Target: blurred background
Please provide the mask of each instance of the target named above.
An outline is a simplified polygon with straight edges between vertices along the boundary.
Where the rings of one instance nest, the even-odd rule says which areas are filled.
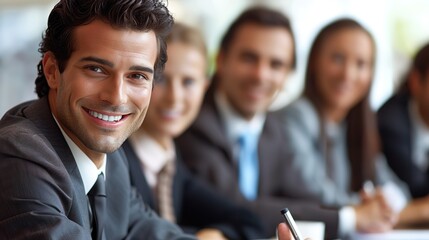
[[[270,6],[283,12],[289,16],[292,22],[297,44],[297,54],[298,62],[297,69],[289,79],[284,89],[273,104],[271,109],[276,109],[287,104],[301,93],[303,85],[303,74],[310,45],[315,35],[324,25],[338,17],[352,17],[368,28],[375,38],[377,45],[377,59],[375,77],[371,94],[371,106],[376,110],[392,93],[401,80],[410,60],[419,47],[429,40],[429,28],[427,24],[429,20],[429,1],[423,0],[273,0],[169,0],[167,4],[175,19],[200,28],[206,38],[212,61],[215,56],[220,38],[229,24],[241,11],[249,6],[257,4]],[[36,74],[36,66],[42,56],[37,52],[43,31],[46,26],[48,14],[57,1],[49,0],[0,0],[0,117],[11,107],[23,101],[33,99],[37,97],[34,91],[34,81]]]

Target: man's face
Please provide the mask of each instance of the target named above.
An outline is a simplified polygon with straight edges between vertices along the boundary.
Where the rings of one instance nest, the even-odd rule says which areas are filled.
[[[254,24],[245,24],[238,29],[229,47],[226,51],[221,51],[217,60],[217,71],[219,75],[219,86],[234,109],[245,118],[250,119],[256,114],[267,110],[276,95],[281,89],[292,66],[294,46],[292,36],[286,29],[279,27],[266,27]]]
[[[114,29],[108,24],[96,20],[87,25],[79,26],[73,33],[74,50],[63,73],[59,73],[55,59],[51,53],[47,53],[43,59],[44,69],[50,88],[49,97],[51,110],[61,126],[70,138],[93,160],[100,157],[104,153],[111,152],[119,148],[126,138],[140,126],[145,116],[151,95],[154,73],[154,66],[157,55],[157,44],[156,37],[153,31],[144,32]]]

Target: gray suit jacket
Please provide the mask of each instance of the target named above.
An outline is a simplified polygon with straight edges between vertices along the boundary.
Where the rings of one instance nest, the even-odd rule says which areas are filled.
[[[19,105],[6,113],[0,122],[0,185],[0,239],[91,239],[88,209],[88,202],[80,174],[72,154],[67,144],[53,118],[46,97],[36,101]],[[124,155],[121,149],[107,156],[106,177],[107,207],[105,233],[106,239],[194,239],[185,235],[175,226],[161,219],[149,208],[145,206],[130,184],[130,180]]]
[[[291,162],[290,167],[295,174],[289,175],[289,179],[286,183],[291,191],[290,195],[305,199],[313,199],[319,201],[325,205],[338,207],[356,204],[360,202],[359,193],[350,190],[351,174],[349,159],[347,154],[346,133],[346,128],[345,123],[340,126],[327,124],[324,126],[327,134],[331,141],[331,163],[326,157],[320,139],[320,127],[321,123],[313,105],[308,99],[302,97],[277,112],[283,121],[283,126],[291,147],[294,153],[294,157]],[[386,183],[394,183],[401,190],[403,195],[408,198],[409,194],[405,185],[396,177],[387,164],[384,156],[380,153],[375,160],[375,182],[376,186],[381,186]]]
[[[177,139],[177,144],[187,165],[194,173],[214,186],[222,194],[251,209],[260,216],[265,228],[266,236],[274,236],[277,224],[283,221],[280,210],[287,207],[291,210],[294,217],[299,220],[306,220],[323,221],[326,225],[326,233],[328,238],[336,238],[338,231],[338,210],[321,208],[318,203],[290,198],[283,184],[288,167],[288,160],[291,156],[287,150],[287,145],[281,124],[271,114],[267,115],[258,146],[260,170],[258,196],[255,201],[247,201],[241,194],[239,190],[236,162],[233,158],[232,145],[228,141],[223,123],[215,104],[213,91],[208,91],[201,110],[195,122],[184,134]]]

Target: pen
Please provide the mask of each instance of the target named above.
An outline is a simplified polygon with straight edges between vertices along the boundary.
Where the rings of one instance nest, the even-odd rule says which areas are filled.
[[[299,231],[293,218],[288,208],[285,208],[281,210],[282,215],[283,215],[288,226],[291,231],[293,236],[295,240],[302,240],[304,239]]]

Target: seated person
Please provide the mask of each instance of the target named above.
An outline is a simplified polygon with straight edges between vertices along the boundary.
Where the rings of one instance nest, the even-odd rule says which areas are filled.
[[[408,185],[413,198],[418,198],[428,196],[429,192],[429,90],[429,44],[427,44],[419,50],[414,59],[401,89],[389,99],[378,111],[378,123],[382,146],[383,151],[391,168],[397,175],[401,179]]]
[[[277,225],[283,220],[279,211],[286,207],[290,209],[296,220],[324,221],[326,228],[326,239],[338,238],[340,231],[340,210],[322,208],[318,202],[291,198],[284,183],[285,175],[290,167],[288,160],[291,156],[289,152],[281,123],[267,110],[295,66],[295,44],[289,19],[283,13],[264,7],[253,7],[243,12],[230,26],[222,39],[220,49],[216,59],[216,69],[214,77],[195,122],[177,140],[177,144],[189,169],[214,187],[220,195],[226,196],[237,203],[250,209],[262,219],[266,235],[273,236]]]
[[[428,207],[416,201],[408,202],[409,194],[407,187],[390,169],[380,150],[378,140],[379,139],[375,115],[370,108],[368,99],[374,69],[375,43],[370,33],[357,22],[351,19],[339,19],[325,26],[316,37],[310,51],[306,72],[303,96],[277,113],[284,122],[284,128],[294,155],[290,164],[290,174],[284,184],[288,186],[289,194],[298,198],[315,200],[324,205],[333,207],[350,208],[350,228],[362,232],[382,232],[394,227],[405,226],[411,223],[427,221],[428,217],[414,213]],[[369,182],[373,182],[377,187],[374,195],[364,191]]]
[[[155,85],[146,117],[139,130],[134,133],[123,145],[129,161],[131,180],[147,203],[166,219],[180,225],[186,232],[195,233],[199,239],[249,239],[262,237],[257,217],[250,212],[235,205],[226,198],[222,198],[199,179],[193,176],[182,162],[179,151],[175,148],[173,138],[183,132],[194,120],[200,108],[204,93],[209,83],[207,76],[208,61],[204,39],[197,30],[176,22],[167,39],[167,49],[168,59],[162,77]]]

